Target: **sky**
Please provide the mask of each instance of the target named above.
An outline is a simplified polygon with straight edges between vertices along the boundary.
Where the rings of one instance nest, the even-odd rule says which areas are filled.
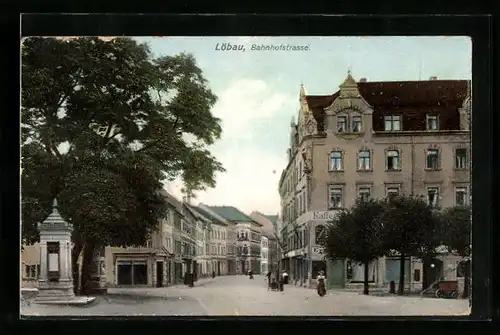
[[[193,54],[212,90],[219,98],[212,112],[222,120],[223,133],[221,139],[210,147],[211,152],[225,167],[226,173],[216,175],[217,187],[196,194],[195,204],[199,202],[210,205],[223,205],[236,207],[248,214],[255,210],[267,214],[277,214],[280,210],[278,184],[281,173],[287,163],[286,151],[289,145],[290,124],[293,117],[297,119],[299,108],[299,93],[301,82],[310,95],[323,95],[335,93],[350,69],[354,79],[366,78],[370,81],[425,80],[434,75],[440,79],[471,79],[471,62],[472,44],[469,37],[399,37],[149,37],[134,38],[148,44],[155,56],[172,55],[185,52]],[[308,46],[308,51],[251,51],[252,45],[274,45],[282,43],[297,46]],[[182,182],[176,181],[165,184],[165,189],[181,200]],[[223,51],[215,50],[224,43],[243,45],[246,51]]]

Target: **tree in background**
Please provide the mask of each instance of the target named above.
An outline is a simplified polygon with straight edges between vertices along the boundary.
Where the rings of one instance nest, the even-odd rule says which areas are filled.
[[[429,253],[439,245],[438,241],[435,237],[435,233],[438,229],[439,225],[439,221],[434,209],[429,206],[421,197],[403,196],[391,196],[385,200],[385,209],[379,218],[383,228],[382,235],[382,239],[385,243],[385,250],[395,252],[400,256],[400,272],[398,290],[399,295],[404,295],[405,265],[405,261],[408,256],[423,257],[424,254]]]
[[[215,173],[225,171],[207,148],[221,136],[220,120],[212,115],[211,110],[216,100],[194,58],[187,54],[153,58],[148,46],[127,38],[117,38],[107,41],[96,38],[81,38],[66,40],[51,38],[29,38],[22,42],[22,108],[21,112],[22,160],[22,226],[23,240],[30,244],[39,240],[36,224],[50,214],[52,198],[58,197],[61,215],[74,225],[73,272],[77,273],[77,259],[83,249],[82,278],[82,293],[88,292],[92,257],[97,248],[107,245],[120,246],[143,245],[157,227],[158,219],[165,215],[165,201],[159,192],[163,181],[181,177],[185,184],[184,191],[189,195],[215,185]]]
[[[364,287],[363,294],[369,295],[369,264],[385,254],[385,245],[382,235],[383,231],[380,217],[384,211],[384,201],[371,199],[367,201],[358,199],[352,208],[341,212],[338,217],[329,223],[327,237],[325,244],[326,253],[329,258],[346,258],[354,261],[364,266]]]
[[[450,253],[463,257],[466,259],[459,264],[464,276],[464,288],[463,297],[469,297],[470,275],[471,237],[471,212],[470,207],[460,206],[446,208],[442,213],[441,217],[443,228],[443,244],[447,246]]]

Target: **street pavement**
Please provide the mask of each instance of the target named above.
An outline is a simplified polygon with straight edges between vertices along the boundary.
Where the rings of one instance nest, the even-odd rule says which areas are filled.
[[[95,315],[115,316],[119,315],[196,316],[319,316],[360,316],[443,315],[469,315],[468,299],[444,299],[391,296],[365,296],[357,292],[350,292],[339,290],[329,290],[325,297],[318,297],[316,290],[285,285],[284,292],[269,291],[264,276],[255,276],[252,281],[246,276],[221,276],[214,279],[200,279],[192,289],[181,284],[164,288],[110,288],[107,295],[98,297],[94,303],[85,307],[77,307],[30,304],[21,306],[21,315],[28,315],[88,316]]]

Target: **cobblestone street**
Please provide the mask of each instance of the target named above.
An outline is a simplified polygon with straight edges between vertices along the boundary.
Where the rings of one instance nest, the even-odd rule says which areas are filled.
[[[469,314],[468,300],[439,299],[414,297],[381,296],[364,296],[356,292],[349,292],[338,290],[330,290],[326,297],[320,298],[314,290],[286,285],[284,292],[267,291],[267,285],[263,276],[257,276],[252,280],[245,276],[228,276],[211,279],[203,279],[195,283],[195,288],[190,288],[182,285],[163,288],[117,288],[109,289],[109,294],[98,298],[94,303],[86,307],[45,306],[32,303],[21,308],[21,314],[26,315],[185,315],[227,315],[231,316],[264,315],[288,315],[331,316],[364,315],[443,315]]]

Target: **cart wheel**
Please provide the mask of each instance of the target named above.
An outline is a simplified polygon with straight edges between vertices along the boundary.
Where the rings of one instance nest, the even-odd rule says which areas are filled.
[[[456,299],[460,296],[459,295],[458,291],[454,291],[451,293],[451,297],[454,299]]]
[[[443,298],[443,292],[440,290],[436,290],[435,295],[437,298]]]

